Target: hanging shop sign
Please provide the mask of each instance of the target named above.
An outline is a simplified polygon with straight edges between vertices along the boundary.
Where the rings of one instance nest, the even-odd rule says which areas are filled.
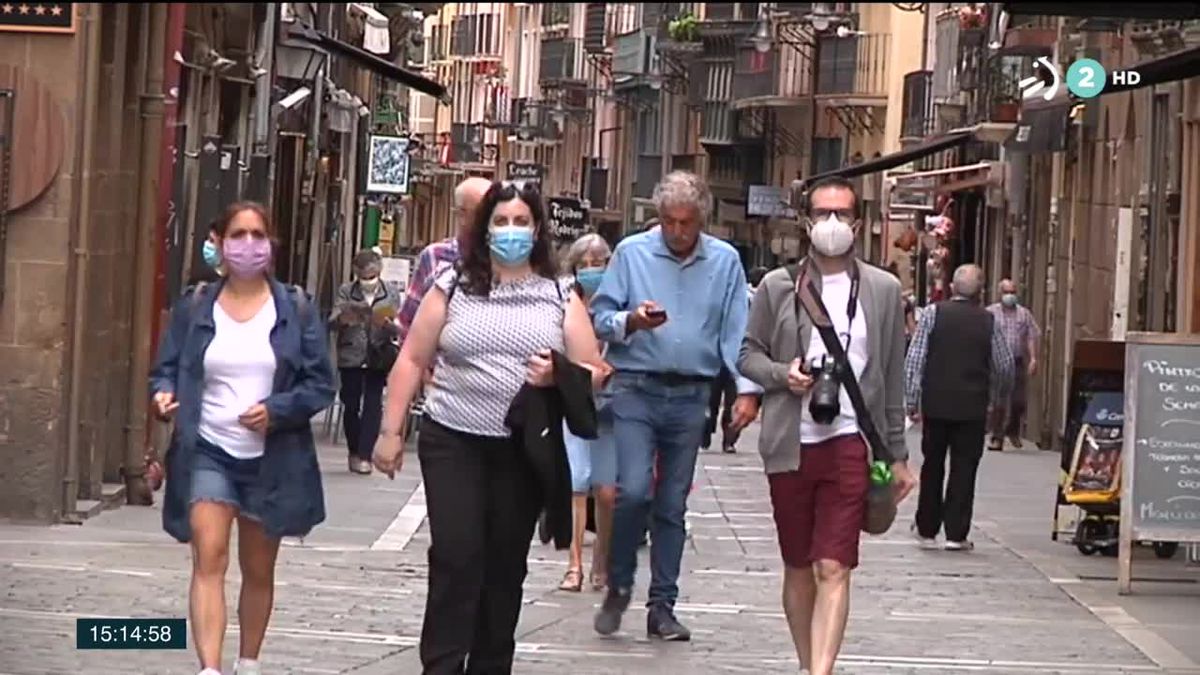
[[[371,135],[369,143],[369,158],[367,188],[368,193],[407,194],[409,185],[409,140],[403,137],[379,135]]]
[[[556,242],[563,245],[572,242],[588,232],[588,210],[584,208],[580,200],[571,198],[558,197],[547,200],[548,212],[548,224]]]
[[[75,14],[72,3],[19,2],[4,0],[0,4],[0,31],[10,32],[70,34],[75,32]]]
[[[766,185],[750,185],[748,191],[746,210],[746,215],[754,217],[784,218],[796,219],[796,212],[790,207],[790,194],[786,188]]]
[[[508,161],[506,167],[508,180],[522,185],[530,183],[537,187],[541,185],[544,173],[544,168],[541,164],[525,162]]]

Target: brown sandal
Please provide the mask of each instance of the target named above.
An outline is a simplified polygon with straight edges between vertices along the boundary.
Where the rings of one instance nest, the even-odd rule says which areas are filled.
[[[574,592],[581,592],[583,583],[583,575],[581,570],[575,569],[569,569],[564,576],[562,581],[559,586],[559,590]]]

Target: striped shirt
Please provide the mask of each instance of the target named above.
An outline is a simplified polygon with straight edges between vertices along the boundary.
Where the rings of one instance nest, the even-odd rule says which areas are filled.
[[[471,295],[458,283],[457,270],[450,268],[438,276],[435,285],[451,296],[439,341],[435,367],[436,376],[428,389],[425,413],[439,424],[458,431],[486,437],[508,437],[511,433],[505,422],[509,407],[524,383],[529,358],[540,350],[549,349],[564,351],[563,323],[569,290],[563,283],[535,275],[516,281],[495,285],[488,296]]]
[[[1032,313],[1025,306],[1018,306],[1011,310],[1005,309],[1001,303],[995,303],[987,308],[994,316],[997,325],[1004,336],[1015,359],[1022,362],[1027,362],[1030,355],[1029,345],[1032,341],[1035,345],[1040,338],[1040,329]]]

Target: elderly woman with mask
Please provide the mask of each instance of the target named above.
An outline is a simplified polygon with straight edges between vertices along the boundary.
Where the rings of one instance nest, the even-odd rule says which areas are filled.
[[[597,392],[596,399],[599,426],[597,439],[589,440],[576,437],[564,424],[564,435],[572,481],[574,518],[569,567],[560,585],[561,590],[577,592],[583,588],[583,541],[588,519],[588,491],[594,495],[596,536],[589,582],[593,590],[604,590],[607,586],[608,554],[616,492],[616,454],[612,432],[612,418],[604,392]],[[571,287],[586,306],[599,287],[611,255],[609,244],[599,234],[591,233],[578,238],[568,250],[565,259],[566,272],[570,275]],[[603,344],[598,347],[604,351]]]
[[[375,441],[379,434],[382,415],[382,397],[388,374],[399,351],[396,341],[397,330],[395,319],[403,297],[380,280],[383,259],[376,251],[364,250],[355,256],[352,264],[355,280],[340,286],[330,322],[336,332],[337,362],[340,374],[340,399],[344,407],[343,422],[347,441],[349,471],[367,475],[372,471],[371,456]]]

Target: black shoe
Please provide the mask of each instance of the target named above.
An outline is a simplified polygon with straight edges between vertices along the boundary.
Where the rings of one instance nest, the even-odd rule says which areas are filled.
[[[736,446],[731,444],[727,445],[724,445],[722,449],[725,454],[736,454]]]
[[[649,638],[656,638],[666,641],[689,641],[691,636],[690,630],[679,622],[675,617],[671,608],[663,606],[655,606],[650,608],[647,615],[647,633]]]
[[[594,620],[594,628],[597,633],[604,636],[610,636],[619,630],[623,614],[629,606],[631,597],[631,589],[621,590],[610,588],[599,611]]]

